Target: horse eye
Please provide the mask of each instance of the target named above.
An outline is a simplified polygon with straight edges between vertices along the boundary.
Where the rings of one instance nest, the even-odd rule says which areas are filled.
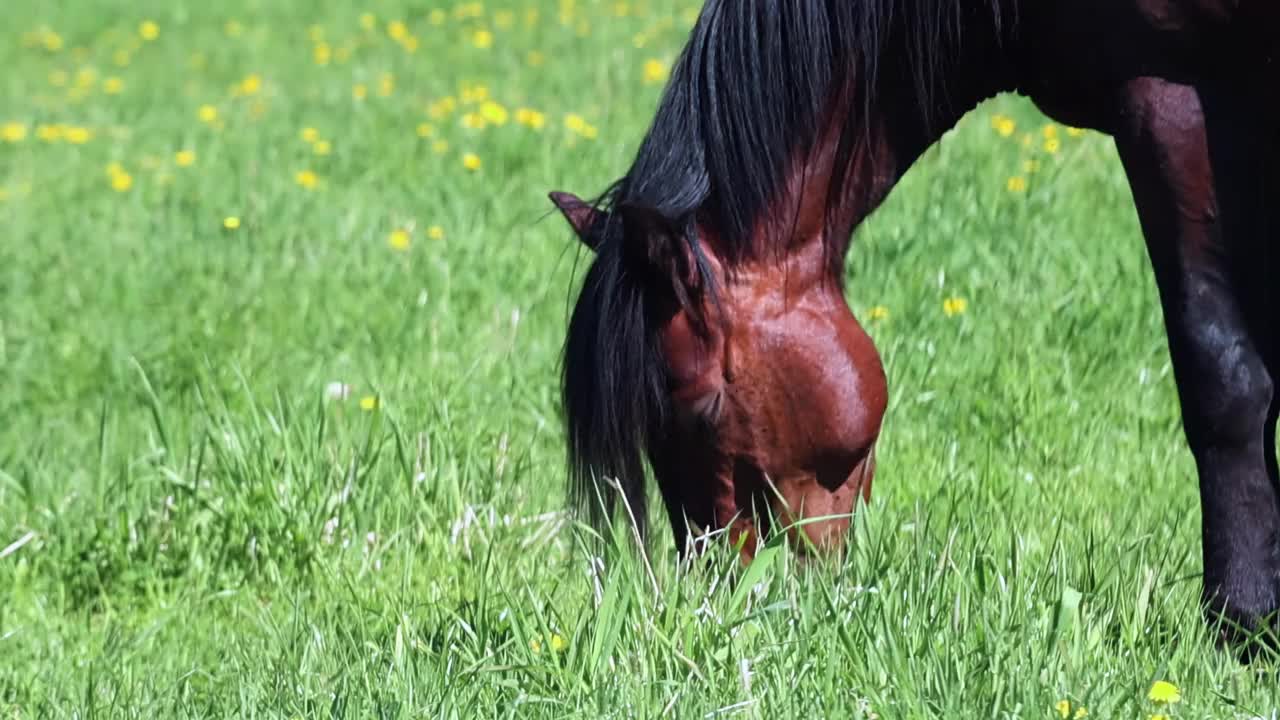
[[[684,402],[676,402],[677,407],[687,423],[697,423],[711,429],[719,422],[724,406],[724,390],[719,388]]]

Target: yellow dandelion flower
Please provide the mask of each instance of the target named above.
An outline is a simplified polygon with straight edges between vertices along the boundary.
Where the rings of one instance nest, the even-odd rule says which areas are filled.
[[[58,52],[63,48],[64,42],[60,35],[55,32],[50,31],[45,33],[42,39],[42,43],[45,49],[51,52]]]
[[[433,152],[442,155],[449,151],[449,143],[442,139],[433,142],[432,147]]]
[[[419,41],[417,37],[413,36],[409,36],[398,42],[406,52],[415,53],[419,46]]]
[[[233,231],[241,227],[241,219],[237,216],[232,215],[224,218],[222,224],[223,228],[227,230]]]
[[[403,229],[396,229],[389,234],[388,243],[391,248],[398,251],[403,251],[409,249],[411,242],[411,237],[409,232]]]
[[[120,193],[127,192],[133,186],[133,178],[128,172],[122,171],[117,173],[113,173],[110,178],[110,185],[113,190]]]
[[[378,91],[380,96],[385,97],[389,97],[394,93],[395,85],[394,77],[390,74],[385,74],[380,77]]]
[[[408,29],[406,24],[398,19],[387,24],[387,34],[394,40],[400,41],[408,36]]]
[[[1069,137],[1074,138],[1080,137],[1085,134],[1085,130],[1080,128],[1072,127],[1066,127],[1066,133]]]
[[[445,233],[442,227],[438,225],[433,225],[428,228],[426,235],[433,240],[443,240],[445,236]]]
[[[952,317],[963,314],[967,311],[967,300],[960,297],[952,297],[944,300],[943,305],[944,314],[948,317]]]
[[[432,10],[429,15],[428,18],[429,23],[434,26],[440,26],[447,20],[447,14],[444,10],[436,8]]]
[[[534,67],[541,67],[545,62],[545,55],[538,51],[529,51],[526,56],[526,61],[529,66]]]
[[[47,142],[56,142],[62,139],[65,135],[65,127],[60,124],[47,125],[43,124],[36,128],[36,136],[41,140]]]
[[[250,74],[243,79],[239,85],[240,92],[245,95],[253,95],[259,92],[262,86],[262,78],[256,74]]]
[[[320,133],[316,128],[308,126],[303,128],[300,132],[300,136],[302,140],[308,143],[316,143],[320,138]]]
[[[1043,146],[1044,151],[1049,154],[1057,154],[1061,147],[1061,141],[1056,137],[1045,139]]]
[[[1046,140],[1058,138],[1058,128],[1054,123],[1049,123],[1042,127],[1042,135]]]
[[[505,124],[508,120],[509,114],[506,108],[496,102],[490,101],[486,101],[481,105],[480,112],[481,116],[489,123],[500,126]]]
[[[542,647],[542,643],[540,637],[536,637],[530,640],[530,647],[532,651],[537,654],[541,653]]]
[[[63,87],[67,85],[69,81],[69,74],[63,70],[52,70],[48,76],[48,83],[56,87]]]
[[[1064,699],[1057,702],[1054,707],[1059,716],[1063,720],[1080,720],[1088,716],[1088,712],[1086,708],[1078,706],[1073,707],[1069,701]]]
[[[124,82],[118,77],[113,76],[105,78],[102,84],[103,93],[110,95],[120,94],[124,87]]]
[[[295,173],[295,182],[304,189],[311,190],[315,189],[319,183],[319,177],[314,171],[308,170],[302,170]]]
[[[650,84],[659,83],[665,80],[668,74],[668,69],[666,63],[656,59],[650,59],[644,63],[643,70],[643,80],[645,84]]]
[[[423,122],[425,123],[419,123],[416,128],[416,132],[419,137],[424,138],[430,137],[435,134],[435,129],[431,124]]]
[[[1148,699],[1155,703],[1164,705],[1171,704],[1175,704],[1181,701],[1181,692],[1175,685],[1167,681],[1161,680],[1154,682],[1148,693]]]
[[[360,15],[359,19],[359,23],[362,28],[368,31],[372,31],[376,28],[377,22],[376,17],[371,13],[365,12]]]
[[[468,152],[463,155],[462,159],[462,163],[465,168],[470,171],[474,171],[479,170],[482,164],[480,157],[473,153]]]
[[[1013,119],[1001,114],[997,114],[992,117],[991,122],[991,126],[1000,136],[1008,138],[1012,136],[1016,130],[1016,123]]]
[[[1026,191],[1028,186],[1026,178],[1019,176],[1011,176],[1006,182],[1006,188],[1009,193],[1022,193]]]
[[[887,320],[890,315],[888,308],[881,305],[871,307],[868,311],[868,317],[874,321],[880,321]]]
[[[559,652],[565,649],[568,645],[567,639],[558,634],[552,634],[549,644],[553,652]]]
[[[571,113],[565,116],[564,123],[566,128],[571,131],[580,134],[584,133],[587,127],[587,123],[583,117],[575,113]]]
[[[380,406],[379,399],[375,396],[366,396],[361,398],[359,404],[361,409],[365,411],[374,411]]]
[[[227,21],[224,26],[224,31],[227,36],[232,37],[238,37],[242,35],[244,29],[241,23],[233,19]]]
[[[209,124],[214,123],[218,118],[218,111],[214,106],[206,104],[199,107],[197,112],[198,118],[203,122]]]
[[[325,66],[332,60],[332,49],[326,42],[319,42],[313,48],[313,61],[318,65]]]
[[[582,136],[588,139],[594,139],[598,137],[598,130],[595,126],[587,125],[582,132]]]
[[[196,154],[190,150],[180,150],[175,153],[174,158],[174,163],[179,167],[191,167],[196,162]]]
[[[471,39],[474,46],[480,49],[487,49],[491,47],[493,43],[493,33],[487,30],[482,29],[474,32]]]
[[[319,156],[327,156],[331,154],[333,148],[329,140],[318,140],[313,145],[313,152]]]
[[[86,90],[91,88],[96,83],[97,77],[97,72],[91,68],[83,68],[76,73],[75,79],[75,83],[78,88]]]
[[[28,130],[26,125],[22,123],[12,121],[0,126],[0,140],[11,143],[21,142],[26,138]]]
[[[537,130],[541,129],[545,124],[545,114],[528,108],[521,108],[516,111],[515,117],[518,124]]]
[[[64,133],[66,141],[72,144],[84,144],[88,142],[92,139],[92,132],[86,128],[78,126],[72,126],[66,128]]]
[[[138,31],[141,38],[148,41],[155,40],[159,35],[160,30],[158,25],[154,21],[146,20],[140,24]]]
[[[367,99],[368,90],[366,85],[362,83],[358,83],[353,88],[352,92],[354,100],[361,101]]]
[[[485,118],[478,113],[470,112],[463,115],[461,119],[462,126],[468,129],[475,130],[483,129],[486,124]]]
[[[1148,716],[1148,720],[1170,720],[1169,716],[1165,714],[1161,713],[1156,713]]]

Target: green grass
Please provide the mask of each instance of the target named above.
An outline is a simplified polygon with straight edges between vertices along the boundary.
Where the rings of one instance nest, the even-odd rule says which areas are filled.
[[[885,359],[892,391],[873,503],[859,516],[851,555],[836,567],[797,568],[785,549],[767,550],[744,577],[727,551],[680,569],[662,519],[649,549],[656,587],[642,564],[624,556],[595,566],[563,506],[564,461],[556,379],[567,309],[586,259],[544,197],[553,188],[593,194],[623,171],[653,111],[661,85],[643,82],[646,60],[670,61],[681,45],[693,0],[609,2],[485,2],[481,16],[432,22],[432,2],[76,2],[11,4],[0,48],[0,123],[21,123],[25,139],[0,143],[0,307],[0,548],[26,540],[0,559],[0,717],[714,717],[1051,718],[1063,698],[1101,718],[1147,718],[1154,679],[1176,682],[1185,698],[1168,713],[1181,718],[1273,716],[1276,680],[1215,650],[1199,615],[1199,513],[1194,469],[1183,442],[1159,310],[1127,186],[1107,138],[1062,136],[1058,154],[1043,151],[1040,116],[1023,101],[1001,97],[972,114],[918,165],[858,237],[848,263],[850,301],[861,318],[883,305],[890,317],[867,324]],[[504,126],[468,131],[460,120],[475,104],[432,119],[428,106],[480,83],[512,115]],[[91,131],[86,144],[39,140],[36,126],[61,122]],[[412,54],[388,37],[387,22],[399,18],[420,43]],[[313,126],[333,147],[321,158],[298,135]],[[128,191],[114,192],[106,167],[116,161],[133,179]],[[520,106],[546,114],[540,132],[514,122]],[[334,55],[327,67],[314,62],[313,24]],[[256,94],[233,96],[227,89],[255,73],[263,82]],[[599,131],[593,140],[565,128],[569,112]],[[1008,140],[991,129],[996,111],[1018,121]],[[953,296],[969,301],[965,314],[947,318],[941,304]],[[294,173],[310,169],[321,179],[314,191],[298,186]],[[407,251],[388,245],[395,228],[411,231]],[[334,381],[352,386],[346,401],[325,396]],[[155,41],[136,39],[147,18],[161,29]],[[1026,175],[1027,193],[1006,190],[1009,176]],[[194,166],[176,167],[174,152],[195,151]],[[492,48],[473,46],[479,29],[492,31]],[[216,106],[217,124],[198,119],[202,104]],[[481,158],[477,172],[462,167],[467,151]],[[361,29],[363,11],[377,15],[375,31]],[[124,91],[103,93],[113,75]]]

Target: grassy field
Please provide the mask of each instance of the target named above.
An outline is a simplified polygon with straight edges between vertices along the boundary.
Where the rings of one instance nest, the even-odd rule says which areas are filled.
[[[667,717],[1026,718],[1088,717],[1273,718],[1279,692],[1272,672],[1245,668],[1213,649],[1196,604],[1200,576],[1198,490],[1180,426],[1159,310],[1128,190],[1109,140],[1051,125],[1023,101],[1003,97],[978,109],[922,161],[857,238],[848,263],[850,301],[884,354],[892,395],[873,503],[859,518],[854,551],[837,567],[796,568],[786,553],[768,549],[744,578],[726,551],[682,569],[662,523],[649,548],[656,584],[636,560],[591,561],[563,503],[564,462],[556,378],[567,310],[586,259],[544,197],[553,188],[593,195],[626,169],[697,6],[693,0],[505,0],[438,5],[431,0],[162,2],[156,0],[7,4],[0,73],[0,597],[0,718],[371,717]],[[1147,697],[1158,679],[1177,685],[1182,702],[1161,705]]]

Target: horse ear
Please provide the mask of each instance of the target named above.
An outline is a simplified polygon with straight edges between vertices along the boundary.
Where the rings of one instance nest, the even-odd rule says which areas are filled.
[[[572,227],[581,241],[593,250],[598,250],[599,236],[594,230],[605,215],[590,204],[571,193],[557,191],[549,193],[550,200],[561,212]]]
[[[673,284],[678,294],[687,289],[696,289],[700,280],[692,247],[686,239],[684,229],[654,208],[627,204],[619,207],[618,211],[629,236],[628,247],[644,253],[641,258],[650,268],[669,279]]]

